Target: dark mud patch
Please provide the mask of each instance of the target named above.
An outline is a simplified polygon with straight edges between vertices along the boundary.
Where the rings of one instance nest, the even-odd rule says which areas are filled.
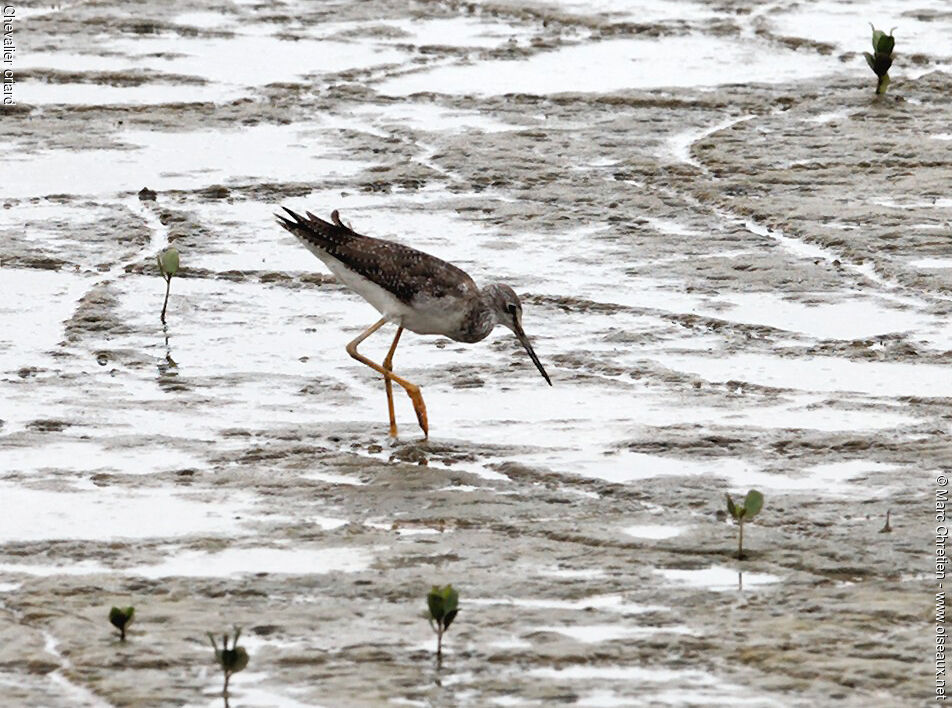
[[[84,340],[97,342],[105,338],[129,334],[134,331],[128,322],[120,315],[120,299],[116,287],[107,281],[94,286],[80,298],[76,310],[65,324],[66,338],[71,342],[79,342]]]

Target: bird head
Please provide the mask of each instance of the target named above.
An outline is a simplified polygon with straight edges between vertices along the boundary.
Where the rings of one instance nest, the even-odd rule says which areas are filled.
[[[519,298],[512,288],[505,284],[498,283],[487,286],[484,290],[488,297],[488,301],[497,323],[509,328],[516,336],[545,380],[552,386],[551,381],[534,351],[532,346],[522,327],[522,306]]]

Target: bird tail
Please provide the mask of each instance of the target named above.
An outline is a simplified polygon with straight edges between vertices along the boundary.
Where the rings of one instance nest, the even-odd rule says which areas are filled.
[[[291,218],[278,213],[274,214],[278,223],[284,228],[306,244],[314,245],[326,249],[338,245],[358,235],[340,220],[339,213],[336,209],[331,214],[331,219],[333,223],[325,221],[306,211],[306,217],[299,214],[285,207],[281,207]]]

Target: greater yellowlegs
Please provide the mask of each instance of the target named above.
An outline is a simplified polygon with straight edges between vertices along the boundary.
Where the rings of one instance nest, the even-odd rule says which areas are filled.
[[[276,214],[278,222],[324,263],[340,282],[360,295],[382,314],[382,318],[349,343],[345,349],[352,357],[383,375],[387,397],[391,437],[397,435],[392,393],[392,381],[404,388],[412,401],[421,428],[428,437],[427,410],[418,386],[392,372],[393,356],[404,328],[419,334],[439,334],[460,342],[471,343],[484,340],[498,323],[512,330],[541,374],[551,387],[551,382],[522,328],[522,308],[518,295],[507,285],[496,282],[479,289],[468,274],[450,263],[401,244],[358,234],[342,222],[336,209],[331,215],[332,223],[324,221],[307,212],[304,217],[284,207],[290,219]],[[379,365],[358,353],[357,346],[388,322],[396,323],[398,328],[386,358]]]

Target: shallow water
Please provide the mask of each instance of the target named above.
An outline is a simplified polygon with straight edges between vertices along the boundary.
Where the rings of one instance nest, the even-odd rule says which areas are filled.
[[[638,41],[630,39],[609,40],[597,43],[572,46],[541,54],[515,66],[504,60],[463,67],[443,67],[427,72],[418,72],[384,82],[379,89],[385,95],[401,96],[430,91],[446,94],[495,94],[518,93],[547,94],[569,92],[610,92],[627,89],[647,89],[677,87],[713,87],[725,83],[778,82],[799,80],[822,73],[830,65],[819,58],[795,61],[793,52],[765,52],[765,47],[701,36],[687,36]]]
[[[771,574],[759,573],[746,573],[730,568],[719,566],[711,566],[710,568],[695,570],[666,569],[658,571],[666,580],[715,591],[725,591],[758,588],[762,586],[769,586],[779,582],[780,578]]]
[[[930,696],[916,618],[929,592],[926,551],[930,476],[950,466],[947,368],[952,349],[948,176],[949,17],[940,3],[918,0],[891,18],[869,3],[566,2],[405,8],[378,4],[84,5],[18,9],[20,112],[7,114],[10,172],[0,194],[0,600],[8,660],[0,681],[15,703],[39,705],[221,705],[205,633],[242,625],[252,664],[234,679],[233,705],[738,705],[897,704]],[[378,317],[371,307],[343,288],[272,219],[281,206],[327,215],[335,207],[358,231],[412,245],[456,263],[480,284],[503,279],[523,297],[525,326],[555,385],[547,387],[510,333],[501,328],[476,346],[406,334],[394,360],[398,372],[423,386],[432,436],[423,443],[405,396],[396,391],[400,439],[389,441],[381,380],[345,355],[344,346]],[[432,661],[434,637],[420,615],[428,587],[449,582],[461,589],[462,605],[439,668]],[[898,55],[888,96],[875,100],[865,61],[870,21],[896,31]],[[736,528],[725,521],[723,494],[763,490],[765,510],[745,528],[746,560],[735,559]],[[170,243],[183,254],[164,327],[157,316],[165,289],[153,260]],[[138,617],[126,646],[116,643],[104,618],[112,604],[136,604]],[[890,651],[873,654],[858,626],[889,633]],[[372,359],[385,355],[392,326],[361,346]],[[157,191],[157,201],[138,201],[143,186]]]
[[[294,550],[259,547],[261,548],[235,548],[212,554],[201,552],[181,553],[175,558],[154,566],[144,566],[127,569],[125,573],[151,578],[184,577],[221,577],[244,574],[273,573],[293,575],[310,575],[316,573],[336,571],[341,572],[354,572],[366,570],[372,559],[371,555],[362,549],[340,549]]]

